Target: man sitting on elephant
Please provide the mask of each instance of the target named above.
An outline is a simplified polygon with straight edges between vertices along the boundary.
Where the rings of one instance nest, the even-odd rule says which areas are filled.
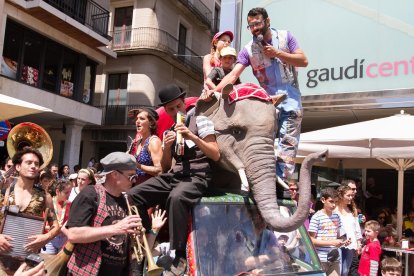
[[[157,205],[166,206],[168,214],[171,248],[176,250],[176,256],[170,270],[165,272],[165,275],[181,275],[186,272],[187,263],[186,258],[187,226],[190,211],[193,205],[197,203],[207,189],[211,178],[210,159],[216,161],[220,160],[220,154],[216,139],[213,123],[206,117],[187,114],[186,123],[176,123],[164,136],[163,145],[163,153],[161,163],[163,172],[160,176],[154,177],[131,189],[129,193],[139,210],[143,225],[147,231],[151,229],[147,209]],[[175,119],[178,112],[185,113],[184,94],[177,85],[172,84],[165,87],[159,91],[160,101],[166,112],[171,118]],[[178,155],[175,148],[177,133],[181,134],[185,142],[183,155]],[[173,157],[177,162],[172,166]]]
[[[299,142],[302,117],[301,95],[298,86],[295,67],[305,67],[309,64],[307,58],[292,33],[288,31],[276,29],[270,27],[270,19],[266,10],[258,7],[250,10],[247,16],[248,28],[254,37],[239,53],[237,63],[231,72],[216,86],[215,91],[220,92],[228,83],[234,83],[245,69],[250,66],[261,87],[263,87],[272,98],[274,103],[281,103],[276,107],[279,111],[277,154],[277,167],[276,172],[278,176],[286,181],[290,179],[295,169],[295,164],[294,160]]]

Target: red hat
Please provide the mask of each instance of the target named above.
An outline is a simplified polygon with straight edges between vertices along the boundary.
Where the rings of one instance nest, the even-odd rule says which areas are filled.
[[[222,31],[224,32],[219,32],[215,34],[212,40],[212,44],[214,41],[214,40],[218,39],[220,37],[224,34],[227,34],[230,38],[231,43],[232,41],[234,36],[232,32],[230,31]]]

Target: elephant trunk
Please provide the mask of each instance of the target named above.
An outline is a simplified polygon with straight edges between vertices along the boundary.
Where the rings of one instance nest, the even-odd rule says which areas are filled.
[[[275,169],[264,174],[262,170],[257,170],[252,174],[256,174],[257,176],[252,175],[252,178],[249,178],[251,185],[254,199],[263,218],[275,231],[282,232],[289,232],[296,229],[303,224],[309,213],[309,205],[311,193],[311,170],[313,163],[324,160],[328,152],[324,152],[312,154],[305,158],[301,167],[300,180],[298,184],[300,191],[300,196],[296,212],[292,216],[288,217],[283,216],[277,203],[276,190],[276,181]]]

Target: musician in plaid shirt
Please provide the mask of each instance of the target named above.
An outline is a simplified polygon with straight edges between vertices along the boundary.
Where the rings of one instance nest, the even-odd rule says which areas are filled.
[[[134,156],[121,152],[113,152],[101,160],[104,170],[105,181],[103,184],[89,185],[80,192],[73,202],[66,228],[68,228],[68,241],[75,244],[74,251],[68,263],[69,275],[97,275],[101,276],[108,275],[128,275],[129,267],[130,244],[128,234],[134,233],[137,228],[142,226],[140,217],[136,215],[128,216],[128,207],[122,193],[128,191],[135,181],[136,163]]]

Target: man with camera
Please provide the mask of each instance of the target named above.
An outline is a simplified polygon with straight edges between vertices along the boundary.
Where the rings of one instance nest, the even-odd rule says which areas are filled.
[[[175,249],[175,258],[169,271],[163,272],[167,275],[183,275],[186,271],[187,265],[186,258],[187,224],[189,216],[189,212],[194,204],[198,202],[206,190],[211,179],[210,159],[215,161],[219,160],[220,156],[213,124],[207,117],[187,114],[185,123],[177,123],[164,135],[163,152],[161,163],[163,172],[160,176],[154,177],[131,189],[129,193],[139,210],[143,225],[147,230],[151,229],[147,209],[157,205],[166,206],[168,213],[171,249]],[[171,84],[159,90],[159,96],[161,103],[168,115],[175,120],[178,112],[186,114],[184,99],[185,95],[176,84]],[[180,134],[184,139],[183,147],[176,147]],[[176,162],[173,167],[172,163],[174,158]]]
[[[4,219],[4,211],[30,215],[38,217],[43,217],[43,213],[47,210],[46,215],[46,220],[50,226],[50,232],[43,234],[27,236],[28,243],[24,247],[26,252],[37,253],[47,243],[60,233],[60,228],[52,206],[47,206],[46,199],[46,195],[44,190],[34,185],[39,173],[39,169],[43,162],[43,158],[41,154],[38,150],[28,147],[26,147],[21,150],[16,152],[12,159],[15,168],[19,175],[17,179],[16,184],[10,187],[0,194],[0,206],[2,210],[0,217]],[[14,249],[13,243],[19,242],[15,236],[14,238],[10,235],[0,234],[0,250],[1,270],[9,272],[17,270],[20,264],[20,260],[6,255]]]

